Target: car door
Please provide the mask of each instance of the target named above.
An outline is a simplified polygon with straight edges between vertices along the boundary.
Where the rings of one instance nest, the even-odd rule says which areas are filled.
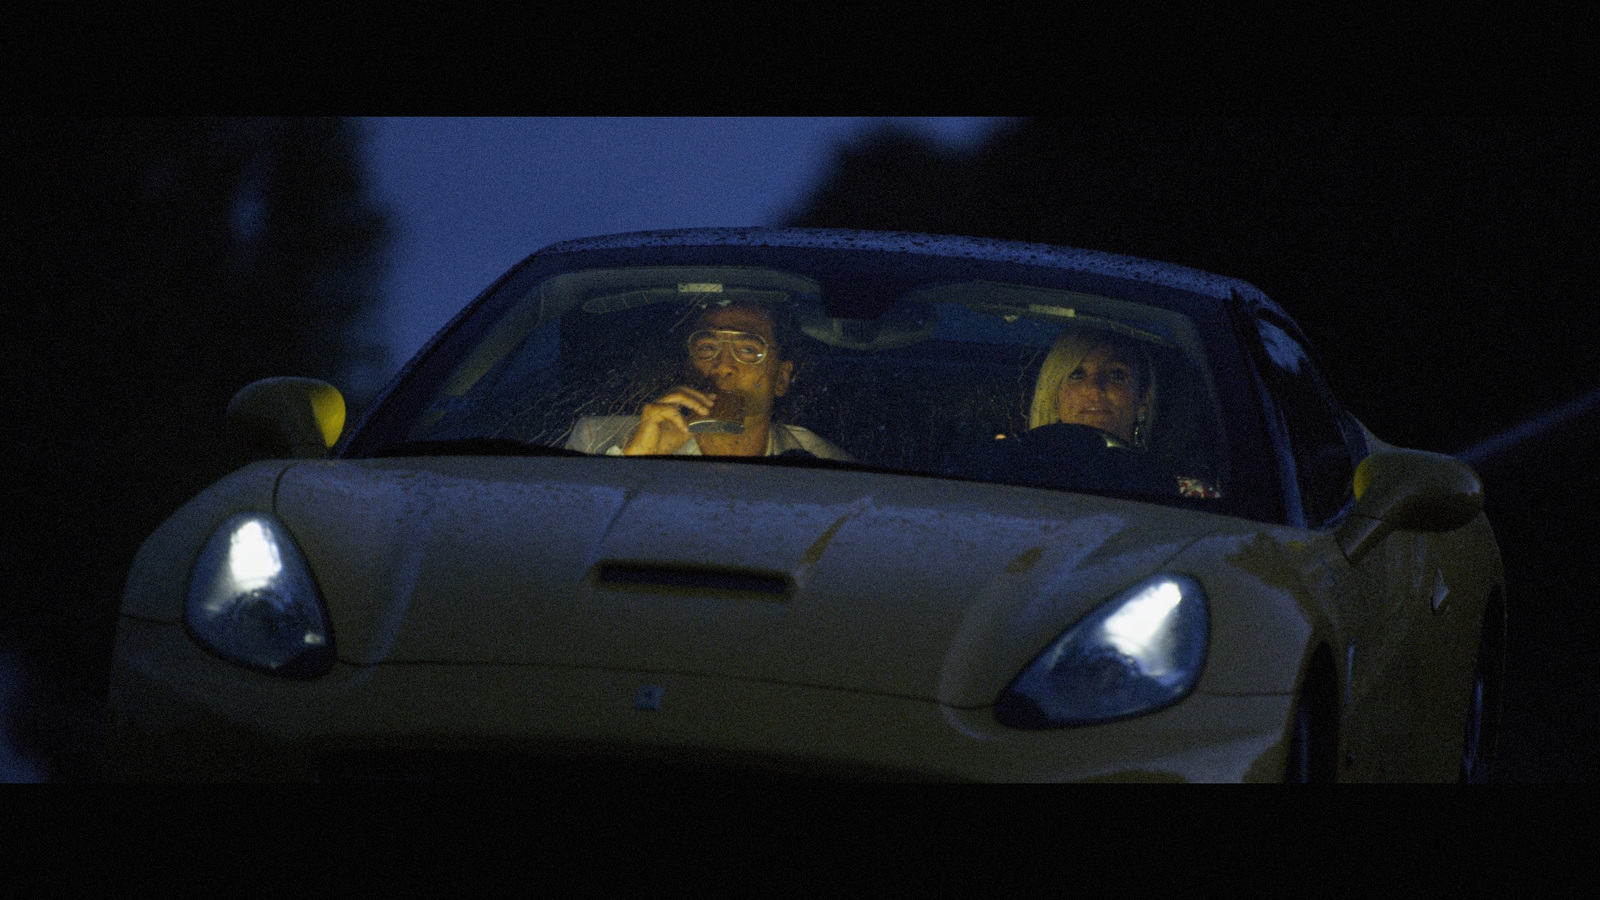
[[[1353,503],[1352,481],[1355,468],[1369,451],[1361,426],[1339,405],[1320,372],[1300,330],[1278,310],[1264,307],[1251,311],[1249,333],[1256,342],[1256,362],[1285,445],[1293,486],[1286,513],[1292,524],[1304,525],[1329,595],[1323,599],[1337,646],[1332,648],[1341,676],[1341,764],[1345,777],[1406,780],[1431,776],[1429,767],[1438,757],[1439,728],[1429,718],[1444,674],[1431,668],[1447,635],[1436,620],[1432,599],[1440,575],[1439,554],[1428,535],[1395,531],[1353,565],[1333,539],[1333,530],[1346,519]]]

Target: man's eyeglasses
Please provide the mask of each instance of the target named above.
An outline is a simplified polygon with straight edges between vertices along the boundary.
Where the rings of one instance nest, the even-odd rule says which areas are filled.
[[[687,345],[691,358],[701,361],[709,361],[718,357],[724,344],[730,347],[733,358],[738,362],[749,365],[759,364],[765,359],[771,346],[768,341],[759,335],[747,332],[719,329],[697,331],[689,337]]]

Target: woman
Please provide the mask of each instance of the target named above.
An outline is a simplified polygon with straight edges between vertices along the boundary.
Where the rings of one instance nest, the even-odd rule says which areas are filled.
[[[1029,429],[1057,423],[1088,425],[1112,435],[1123,444],[1145,450],[1146,429],[1154,403],[1154,381],[1148,356],[1130,340],[1107,332],[1095,332],[1075,327],[1061,334],[1042,365],[1030,413]]]
[[[1035,429],[1059,423],[1094,427],[1109,436],[1107,443],[1142,453],[1148,452],[1157,398],[1155,371],[1148,353],[1134,340],[1111,332],[1071,326],[1057,339],[1042,365],[1030,410],[1029,429]],[[1178,493],[1184,497],[1215,498],[1220,496],[1215,488],[1196,478],[1176,475]]]

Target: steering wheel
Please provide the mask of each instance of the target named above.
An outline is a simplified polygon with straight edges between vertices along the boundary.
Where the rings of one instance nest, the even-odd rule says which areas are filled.
[[[1132,447],[1113,434],[1087,425],[1057,423],[1036,428],[1011,438],[991,442],[969,455],[967,462],[981,478],[1060,488],[1151,495],[1171,495],[1177,492],[1177,479],[1146,452]]]
[[[1107,448],[1125,450],[1131,452],[1140,452],[1129,444],[1110,432],[1090,426],[1084,425],[1061,423],[1057,423],[1060,427],[1072,429],[1083,429],[1097,434]],[[1055,428],[1057,425],[1053,425],[1046,428]]]

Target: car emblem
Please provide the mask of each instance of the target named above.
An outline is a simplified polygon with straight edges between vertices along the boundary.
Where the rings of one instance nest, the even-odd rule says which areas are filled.
[[[651,685],[640,686],[633,703],[636,709],[645,710],[656,710],[660,708],[664,694],[664,687]]]

